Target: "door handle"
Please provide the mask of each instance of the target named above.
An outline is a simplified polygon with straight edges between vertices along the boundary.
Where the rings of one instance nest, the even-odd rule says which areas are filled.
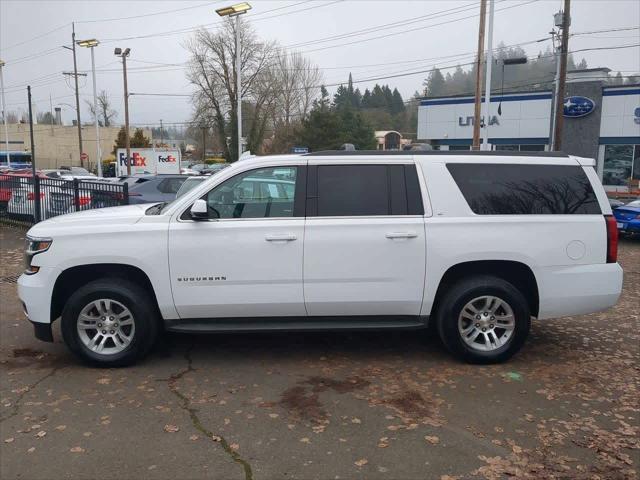
[[[282,242],[294,241],[298,238],[295,235],[291,234],[282,234],[280,235],[266,235],[265,238],[266,241],[275,242],[281,241]]]
[[[385,235],[388,239],[411,238],[413,238],[417,237],[417,233],[413,232],[390,232]]]

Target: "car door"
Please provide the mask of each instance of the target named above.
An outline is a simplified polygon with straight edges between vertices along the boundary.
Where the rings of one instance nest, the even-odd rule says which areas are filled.
[[[304,165],[295,164],[273,167],[259,167],[237,174],[214,187],[202,197],[207,201],[209,221],[193,221],[187,208],[171,223],[169,233],[169,258],[173,296],[177,311],[183,319],[232,317],[305,316],[302,277],[306,169]]]
[[[323,163],[319,160],[310,160],[308,168],[307,203],[307,218],[305,224],[304,283],[305,304],[309,316],[366,315],[418,315],[421,308],[425,278],[425,248],[424,211],[415,164],[357,164]]]

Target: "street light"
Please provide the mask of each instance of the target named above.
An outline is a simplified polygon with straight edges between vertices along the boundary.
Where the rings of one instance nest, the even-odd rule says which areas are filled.
[[[242,153],[242,118],[241,103],[242,99],[241,84],[241,53],[240,30],[240,15],[247,13],[252,8],[250,4],[246,2],[233,5],[215,10],[219,16],[223,17],[227,16],[236,18],[236,84],[237,110],[237,131],[238,141],[237,154],[239,159]]]
[[[83,47],[90,48],[91,52],[92,71],[93,83],[94,116],[96,135],[96,156],[98,177],[102,177],[102,171],[101,152],[99,128],[97,99],[96,76],[94,52],[94,48],[99,45],[99,41],[95,39],[88,39],[77,41],[77,45]]]
[[[0,86],[2,105],[2,109],[4,128],[5,138],[5,142],[7,161],[7,167],[10,168],[10,160],[9,143],[8,134],[7,119],[6,102],[5,97],[4,90],[3,69],[6,63],[0,59]]]
[[[114,55],[121,57],[123,62],[124,95],[125,109],[125,139],[126,153],[127,175],[131,175],[130,154],[130,146],[129,123],[128,100],[127,72],[126,67],[126,59],[130,53],[130,48],[122,49],[118,47],[114,49]]]

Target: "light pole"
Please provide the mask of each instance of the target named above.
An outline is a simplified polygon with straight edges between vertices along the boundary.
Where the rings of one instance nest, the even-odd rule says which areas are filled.
[[[239,159],[242,153],[242,117],[241,104],[242,100],[241,79],[241,52],[240,29],[240,16],[252,8],[249,3],[244,2],[232,6],[221,8],[216,10],[217,14],[222,17],[236,17],[236,23],[235,30],[236,36],[236,63],[235,67],[236,73],[237,127],[237,158]]]
[[[130,146],[129,123],[128,98],[127,72],[126,67],[126,59],[130,53],[130,48],[126,48],[123,50],[120,48],[114,48],[114,54],[122,58],[123,64],[124,93],[125,111],[125,137],[126,155],[127,175],[131,175]]]
[[[4,90],[3,69],[6,63],[0,59],[0,86],[2,105],[2,109],[4,128],[5,142],[7,162],[7,167],[11,168],[10,159],[9,142],[7,122],[7,116],[5,94]]]
[[[96,156],[98,177],[102,177],[102,171],[101,152],[100,139],[98,115],[97,90],[96,87],[96,76],[94,52],[94,48],[99,44],[99,40],[94,39],[77,41],[77,44],[82,47],[90,48],[91,54],[93,85],[94,119],[96,134]]]

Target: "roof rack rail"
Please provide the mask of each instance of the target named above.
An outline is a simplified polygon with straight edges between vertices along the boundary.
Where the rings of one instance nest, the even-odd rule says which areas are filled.
[[[325,150],[303,154],[303,156],[399,156],[428,155],[434,156],[446,155],[469,156],[495,156],[499,157],[506,156],[535,157],[553,157],[568,158],[569,155],[563,152],[519,151],[490,151],[454,150],[450,151],[446,150],[409,150],[405,151],[359,150],[354,151],[336,150]]]

